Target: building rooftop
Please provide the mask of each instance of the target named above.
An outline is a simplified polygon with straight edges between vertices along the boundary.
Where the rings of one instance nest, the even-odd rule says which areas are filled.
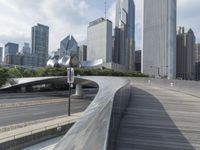
[[[99,18],[89,23],[89,27],[96,25],[105,21],[107,21],[111,23],[113,23],[109,20],[104,18]]]

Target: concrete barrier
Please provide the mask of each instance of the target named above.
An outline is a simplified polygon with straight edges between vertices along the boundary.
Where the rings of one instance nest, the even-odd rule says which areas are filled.
[[[160,87],[176,91],[184,93],[195,96],[196,97],[200,97],[200,82],[194,81],[178,80],[174,80],[160,79],[144,78],[128,78],[131,82],[132,80],[132,84],[146,84],[148,85]]]
[[[56,146],[54,150],[67,150],[65,149],[73,150],[71,149],[78,150],[106,150],[108,146],[109,136],[114,136],[115,132],[115,127],[118,127],[119,119],[121,118],[123,110],[124,110],[128,102],[123,99],[128,95],[124,90],[129,87],[129,81],[123,78],[107,77],[82,77],[82,79],[89,80],[97,83],[99,87],[99,90],[95,98],[86,110],[83,115],[80,119],[60,141]],[[118,90],[121,98],[115,95]],[[116,106],[120,103],[120,107]]]
[[[47,130],[36,133],[34,133],[30,135],[21,137],[22,138],[17,138],[0,144],[0,150],[22,150],[20,149],[25,148],[38,143],[54,138],[60,136],[64,135],[73,125],[75,123],[70,123],[70,124],[59,126],[61,127],[55,127],[51,129],[47,129]]]

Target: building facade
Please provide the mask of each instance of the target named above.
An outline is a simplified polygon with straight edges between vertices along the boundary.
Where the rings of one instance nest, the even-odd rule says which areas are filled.
[[[25,54],[30,54],[31,53],[31,49],[29,43],[24,43],[24,45],[21,52]]]
[[[178,79],[179,78],[186,80],[195,80],[195,63],[196,43],[195,36],[192,30],[193,29],[189,29],[187,33],[185,31],[184,27],[178,27],[177,30],[177,67],[177,71],[176,75]]]
[[[10,43],[10,42],[6,44],[5,47],[5,52],[4,57],[6,57],[8,55],[14,55],[18,53],[19,45],[15,43]]]
[[[143,73],[154,77],[158,77],[172,79],[176,78],[176,23],[177,5],[177,1],[175,0],[144,0],[143,13],[143,56],[142,61],[143,59],[142,69]]]
[[[106,19],[102,18],[100,18],[90,23],[88,27],[87,36],[88,36],[87,43],[88,48],[87,53],[87,59],[91,61],[96,60],[103,59],[103,63],[113,62],[112,61],[112,22]]]
[[[135,70],[139,72],[141,72],[141,56],[142,58],[141,54],[141,50],[137,50],[139,51],[135,51]]]
[[[80,62],[87,61],[87,46],[85,45],[81,45],[79,48],[79,60]]]
[[[59,55],[62,56],[66,55],[71,56],[75,55],[78,56],[78,44],[74,37],[72,35],[68,35],[65,39],[63,39],[60,43]]]
[[[196,44],[196,65],[195,63],[196,69],[195,68],[196,75],[196,80],[199,81],[200,81],[200,44],[198,44],[200,43]]]
[[[0,47],[0,65],[2,63],[3,55],[3,47]]]
[[[114,52],[114,56],[113,61],[124,66],[129,70],[134,70],[135,66],[135,60],[134,62],[135,55],[134,57],[135,51],[135,5],[133,0],[117,0],[116,11],[116,22],[115,33]]]
[[[37,67],[38,65],[38,55],[34,54],[30,54],[26,53],[27,54],[22,54],[21,57],[21,65],[24,66]]]
[[[9,54],[5,56],[5,63],[11,65],[16,65],[21,66],[22,64],[22,56],[19,54]]]
[[[49,41],[49,28],[50,27],[39,24],[37,24],[37,26],[32,27],[32,54],[34,54],[38,55],[38,67],[42,67],[46,66],[46,65],[48,58]]]
[[[197,43],[196,46],[196,55],[195,53],[196,57],[195,60],[197,61],[195,62],[200,62],[200,43]]]

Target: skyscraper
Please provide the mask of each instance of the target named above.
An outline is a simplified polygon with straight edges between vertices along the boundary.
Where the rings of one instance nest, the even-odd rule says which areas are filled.
[[[0,48],[0,63],[2,63],[3,52],[3,48],[1,46]]]
[[[79,48],[79,60],[80,62],[87,61],[87,46],[85,45],[81,45]]]
[[[197,61],[195,62],[200,62],[200,43],[197,43],[196,46],[196,55],[195,53],[196,57],[195,60]]]
[[[68,35],[67,37],[60,42],[60,50],[59,48],[60,57],[66,55],[71,56],[69,55],[74,55],[78,56],[78,44],[74,37],[72,35]]]
[[[141,72],[141,50],[137,50],[136,52],[135,50],[135,70],[139,72]]]
[[[30,54],[31,53],[31,49],[29,45],[29,43],[24,43],[24,45],[22,49],[22,53],[26,54]]]
[[[14,55],[18,53],[19,45],[15,43],[10,43],[10,42],[6,44],[5,47],[5,56],[10,55]]]
[[[143,21],[143,63],[142,67],[143,73],[156,77],[167,77],[168,79],[172,79],[176,77],[176,27],[177,1],[175,0],[144,0],[144,4]]]
[[[32,27],[32,52],[33,54],[37,54],[38,56],[38,66],[41,67],[46,66],[46,64],[48,57],[49,41],[49,28],[50,27],[46,26],[40,24],[37,24],[37,26]]]
[[[177,72],[176,74],[178,78],[180,78],[190,80],[194,80],[195,78],[195,56],[196,44],[195,36],[192,30],[193,29],[189,29],[187,33],[185,33],[185,31],[184,27],[178,27],[177,30]]]
[[[125,66],[126,68],[130,70],[134,70],[135,63],[134,59],[135,49],[135,5],[133,0],[117,0],[116,11],[116,18],[115,37],[114,56],[114,62]]]
[[[103,59],[104,64],[105,63],[112,62],[112,22],[106,19],[102,18],[101,18],[94,21],[89,24],[88,31],[87,36],[88,34],[87,44],[88,48],[87,53],[87,59],[91,61],[101,59]]]
[[[196,74],[196,80],[198,80],[199,82],[200,78],[200,43],[196,44],[196,66],[195,70]]]

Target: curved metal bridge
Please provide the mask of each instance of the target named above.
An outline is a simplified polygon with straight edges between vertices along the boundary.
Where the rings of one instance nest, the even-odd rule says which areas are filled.
[[[126,78],[104,77],[80,77],[75,79],[77,84],[90,84],[94,86],[98,86],[99,90],[95,98],[89,107],[85,111],[79,122],[77,122],[57,145],[56,144],[55,150],[134,150],[195,150],[200,149],[200,83],[190,81],[164,80],[144,78]],[[7,86],[6,88],[16,88],[22,86],[28,86],[41,83],[54,83],[52,82],[62,83],[66,81],[66,77],[51,77],[49,78],[44,78],[26,79],[26,82],[19,81],[11,86]]]

